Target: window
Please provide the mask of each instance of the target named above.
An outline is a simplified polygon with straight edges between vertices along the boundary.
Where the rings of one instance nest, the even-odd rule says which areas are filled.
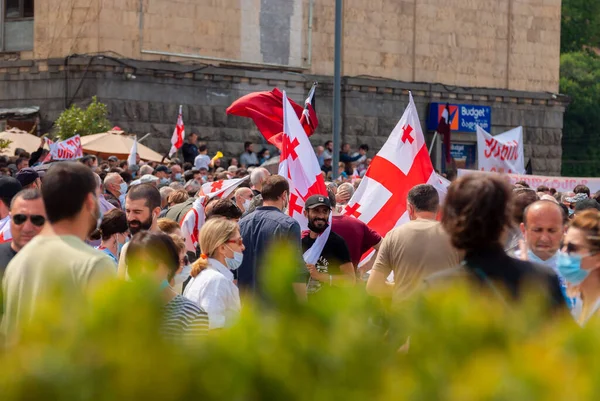
[[[0,0],[0,14],[3,18],[0,18],[0,51],[4,51],[8,52],[15,51],[24,51],[33,49],[33,32],[34,0]]]
[[[13,20],[18,19],[33,18],[34,4],[34,0],[6,0],[6,5],[5,20]]]

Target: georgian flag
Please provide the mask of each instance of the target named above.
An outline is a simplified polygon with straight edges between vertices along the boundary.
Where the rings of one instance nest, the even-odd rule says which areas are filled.
[[[205,207],[208,200],[215,197],[226,198],[232,194],[237,189],[241,183],[249,178],[249,175],[243,178],[230,180],[224,180],[203,184],[198,194],[198,198],[193,202],[192,207],[185,215],[180,224],[187,250],[194,253],[199,243],[199,232],[206,219],[205,212]]]
[[[185,132],[183,120],[182,115],[182,107],[180,104],[179,109],[177,123],[173,133],[171,141],[172,145],[169,154],[169,158],[174,154],[182,147],[185,136]]]
[[[379,233],[383,237],[393,228],[409,221],[406,203],[408,192],[415,186],[421,184],[431,184],[437,189],[441,199],[446,196],[446,186],[435,172],[432,165],[425,142],[416,108],[411,93],[409,93],[409,103],[403,115],[379,153],[373,159],[371,164],[355,193],[349,202],[345,210],[345,214],[357,218]]]
[[[287,178],[290,186],[290,192],[288,214],[298,221],[302,230],[307,230],[308,222],[304,214],[305,201],[312,195],[323,195],[327,198],[328,194],[318,161],[307,135],[284,91],[283,96],[283,108],[284,130],[282,136],[282,149],[278,174]],[[331,213],[329,225],[326,231],[319,236],[311,248],[305,252],[304,257],[305,263],[316,264],[328,239],[331,227]]]

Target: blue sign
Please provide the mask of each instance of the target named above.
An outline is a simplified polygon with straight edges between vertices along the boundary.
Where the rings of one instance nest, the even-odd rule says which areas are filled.
[[[478,125],[489,133],[491,126],[491,107],[487,106],[460,104],[449,104],[449,116],[451,131],[456,132],[476,132],[476,126]],[[430,106],[427,124],[427,129],[433,131],[437,129],[438,124],[443,112],[446,107],[446,103],[431,103]]]
[[[452,143],[450,153],[456,164],[456,168],[467,169],[476,169],[476,160],[477,144]],[[446,172],[447,168],[444,155],[445,155],[445,146],[446,145],[442,144],[442,170]]]

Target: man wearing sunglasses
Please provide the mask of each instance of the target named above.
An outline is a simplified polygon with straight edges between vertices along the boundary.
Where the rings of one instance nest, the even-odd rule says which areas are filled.
[[[12,200],[10,211],[11,217],[10,226],[13,240],[0,245],[0,280],[2,278],[7,265],[18,252],[30,241],[41,232],[46,220],[46,214],[41,192],[37,189],[27,189],[18,193]]]

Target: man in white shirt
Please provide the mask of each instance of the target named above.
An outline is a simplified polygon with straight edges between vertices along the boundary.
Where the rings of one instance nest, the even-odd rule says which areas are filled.
[[[194,163],[194,167],[197,171],[204,168],[208,170],[211,163],[211,159],[210,158],[207,154],[208,153],[207,146],[205,144],[198,146],[199,155],[195,158]]]

